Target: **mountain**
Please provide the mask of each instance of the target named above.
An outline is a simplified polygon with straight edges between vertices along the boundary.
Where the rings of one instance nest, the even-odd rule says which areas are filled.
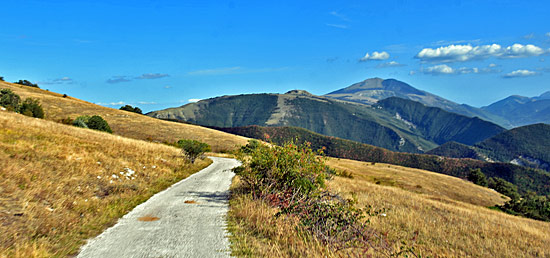
[[[447,141],[455,141],[470,144],[494,135],[504,130],[498,126],[476,118],[471,118],[444,111],[438,108],[429,109],[423,105],[409,100],[386,102],[385,106],[372,106],[320,96],[316,96],[304,91],[295,90],[282,94],[254,94],[218,97],[188,104],[177,108],[172,108],[148,113],[149,116],[164,119],[174,119],[205,126],[224,127],[236,127],[252,125],[271,126],[292,126],[304,128],[325,135],[343,138],[386,148],[390,150],[419,153],[432,148]],[[407,119],[417,122],[412,124],[392,110],[405,110],[410,106],[416,106],[413,114],[402,111],[405,116],[421,114],[426,123],[414,118]]]
[[[511,96],[502,100],[496,102],[481,109],[484,110],[507,119],[513,127],[537,123],[550,123],[550,90],[537,97],[532,97],[532,98],[516,95]]]
[[[492,122],[508,128],[512,125],[505,119],[488,111],[463,104],[459,104],[428,92],[422,91],[415,88],[406,83],[393,79],[372,78],[354,84],[348,87],[328,93],[324,96],[332,98],[360,103],[364,104],[371,105],[380,100],[390,97],[397,97],[411,100],[419,102],[427,106],[438,107],[447,111],[470,117],[478,117],[484,120]]]
[[[488,138],[506,130],[495,124],[480,119],[476,117],[472,118],[446,111],[440,108],[428,107],[421,103],[405,99],[395,97],[391,97],[377,102],[374,106],[394,114],[397,118],[407,122],[410,126],[420,130],[423,136],[427,139],[433,141],[438,144],[443,144],[447,142],[452,141],[470,145]]]
[[[344,139],[322,135],[302,128],[294,127],[277,127],[245,126],[244,127],[222,128],[217,129],[230,133],[272,142],[276,144],[281,144],[293,140],[297,143],[310,142],[313,150],[322,149],[327,156],[350,159],[362,161],[388,163],[413,168],[417,168],[453,176],[465,178],[470,169],[480,169],[489,177],[498,177],[518,185],[520,192],[534,191],[540,194],[550,194],[550,174],[543,171],[516,165],[510,163],[486,162],[469,158],[450,158],[432,155],[397,152],[374,146]]]
[[[533,124],[508,130],[480,142],[472,146],[461,145],[457,143],[447,143],[427,152],[430,154],[459,158],[466,157],[501,162],[506,162],[529,167],[538,168],[546,170],[550,170],[550,125],[546,124]]]

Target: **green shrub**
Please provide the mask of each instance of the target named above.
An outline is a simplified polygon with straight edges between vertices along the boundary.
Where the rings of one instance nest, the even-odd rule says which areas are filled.
[[[186,159],[192,163],[194,163],[196,159],[202,155],[206,152],[211,151],[211,149],[209,145],[205,143],[194,140],[182,139],[178,141],[177,141],[175,145],[182,149],[182,153],[183,153]]]
[[[75,119],[72,123],[74,126],[84,128],[88,128],[88,126],[87,124],[90,118],[90,116],[89,116],[83,115],[85,116],[80,116]]]
[[[324,186],[326,166],[322,160],[311,149],[308,145],[297,145],[293,143],[287,143],[282,146],[272,146],[258,145],[250,152],[251,156],[249,160],[241,158],[246,165],[236,168],[235,173],[240,176],[242,181],[249,187],[255,195],[262,195],[270,193],[282,192],[286,192],[306,194],[315,191]]]
[[[250,154],[251,153],[255,150],[260,147],[261,143],[258,140],[252,139],[250,140],[249,140],[247,145],[241,147],[240,150],[241,151],[246,154]]]
[[[106,121],[100,116],[95,115],[93,116],[80,116],[75,119],[72,123],[74,126],[85,128],[108,132],[108,133],[112,133],[112,131],[110,127]]]
[[[120,106],[120,110],[122,110],[136,113],[141,114],[142,114],[142,110],[138,107],[133,107],[130,105],[126,105],[121,107]]]
[[[534,192],[530,192],[520,198],[521,199],[513,199],[507,202],[501,206],[496,206],[505,212],[516,215],[518,215],[534,219],[546,221],[550,221],[550,196],[537,196]]]
[[[518,193],[517,188],[518,187],[513,184],[503,179],[495,177],[491,177],[488,181],[488,187],[495,190],[496,191],[509,197],[512,199],[519,199],[520,195]]]
[[[12,111],[18,111],[20,102],[21,101],[20,97],[9,89],[1,89],[0,92],[0,106],[4,106],[7,110]]]
[[[351,248],[359,252],[353,254],[362,257],[368,249],[374,249],[375,253],[391,257],[409,253],[414,254],[412,248],[403,243],[400,250],[394,250],[395,244],[389,242],[385,236],[379,234],[367,226],[369,222],[368,217],[377,215],[385,211],[383,209],[374,211],[368,206],[362,209],[356,207],[357,201],[355,196],[351,199],[346,199],[325,189],[325,180],[337,172],[327,167],[319,152],[312,151],[309,144],[297,145],[292,142],[285,143],[281,146],[256,144],[249,141],[248,147],[242,148],[238,156],[243,165],[233,170],[244,184],[245,192],[250,193],[252,197],[261,199],[280,209],[276,216],[290,215],[299,219],[300,229],[308,232],[325,245],[329,245],[336,251]]]
[[[22,85],[26,86],[39,88],[39,86],[38,85],[31,82],[27,80],[20,80],[16,82],[13,83]]]
[[[0,81],[4,81],[4,77],[2,76],[0,76]]]
[[[40,118],[44,118],[44,112],[39,100],[31,98],[26,98],[23,102],[19,108],[19,112],[24,115],[32,117]]]
[[[88,128],[96,130],[103,131],[110,133],[112,133],[112,131],[109,125],[101,116],[95,115],[91,117],[90,118],[87,124]]]
[[[484,173],[478,168],[479,169],[471,169],[468,175],[467,174],[467,179],[475,184],[482,186],[488,186],[488,182],[486,177]]]

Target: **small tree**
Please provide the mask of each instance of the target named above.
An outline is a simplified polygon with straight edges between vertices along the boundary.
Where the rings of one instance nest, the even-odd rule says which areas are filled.
[[[7,110],[12,111],[17,111],[21,100],[19,96],[11,91],[10,89],[1,89],[0,92],[0,106],[4,106]]]
[[[4,77],[2,76],[0,76],[0,81],[4,81]]]
[[[122,110],[136,113],[141,114],[142,114],[142,110],[138,107],[133,107],[130,105],[126,105],[121,107],[120,106],[120,110]]]
[[[20,80],[16,82],[14,82],[14,83],[26,86],[39,88],[38,85],[31,82],[27,80]]]
[[[108,133],[112,133],[112,131],[108,123],[101,116],[95,115],[93,116],[80,116],[75,119],[72,123],[74,126],[85,128],[108,132]]]
[[[479,168],[477,169],[471,169],[467,177],[467,179],[475,184],[486,187],[488,184],[487,177],[486,179],[485,173],[484,175]]]
[[[491,177],[488,181],[488,187],[494,189],[494,190],[515,200],[520,198],[520,196],[517,191],[517,186],[501,178],[493,177]]]
[[[110,127],[106,121],[100,116],[95,115],[91,117],[90,118],[87,124],[88,128],[96,130],[103,131],[110,133],[112,133],[112,131]]]
[[[39,100],[31,98],[26,98],[23,102],[19,108],[19,112],[24,115],[39,118],[44,118],[44,112]]]
[[[199,157],[206,152],[211,151],[211,149],[209,145],[198,141],[185,139],[181,139],[175,144],[179,147],[182,148],[182,153],[185,155],[186,159],[192,163]]]

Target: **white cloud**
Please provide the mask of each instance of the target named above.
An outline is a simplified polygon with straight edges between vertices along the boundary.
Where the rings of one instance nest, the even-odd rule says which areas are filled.
[[[406,65],[399,63],[395,61],[391,61],[389,62],[388,62],[377,65],[377,68],[396,67],[399,67],[404,66]]]
[[[451,45],[434,49],[430,48],[424,48],[414,57],[426,62],[441,62],[445,63],[452,62],[461,62],[473,60],[480,60],[492,57],[503,58],[519,58],[543,55],[546,51],[538,47],[530,44],[526,45],[518,44],[513,44],[512,46],[504,47],[498,44],[494,44],[490,45],[483,45],[479,46],[465,45]]]
[[[445,64],[440,64],[442,65],[437,65],[421,69],[419,71],[425,74],[438,75],[450,75],[473,74],[479,74],[494,73],[501,71],[498,69],[493,69],[497,66],[492,66],[492,64],[485,68],[481,68],[473,67],[471,68],[467,67],[453,68]]]
[[[37,83],[39,84],[49,85],[58,84],[74,84],[75,82],[74,80],[69,77],[60,77],[62,78],[58,78],[51,80],[47,81],[43,81]]]
[[[526,39],[531,39],[535,37],[535,34],[533,33],[529,33],[531,34],[524,35],[523,38]]]
[[[330,12],[330,15],[334,16],[338,18],[339,18],[344,21],[348,22],[352,21],[343,14],[339,13],[335,11],[331,11],[333,12]]]
[[[202,100],[200,99],[190,99],[186,102],[192,103],[197,102]]]
[[[326,25],[332,27],[342,29],[346,29],[349,27],[346,25],[340,24],[336,24],[326,23]]]
[[[498,67],[498,65],[496,64],[492,63],[487,66],[490,68]]]
[[[170,77],[169,76],[168,74],[154,73],[145,73],[138,77],[135,78],[138,79],[157,79],[166,77]]]
[[[366,53],[366,55],[359,60],[361,61],[378,60],[385,60],[389,58],[390,57],[389,53],[388,53],[384,51],[380,52],[374,51],[372,54]]]
[[[137,104],[144,105],[154,105],[158,103],[154,102],[147,102],[141,101],[136,103],[139,103]]]
[[[528,77],[538,75],[538,73],[536,72],[523,69],[518,70],[514,71],[513,71],[504,75],[503,74],[503,78],[513,78],[524,77]]]
[[[120,102],[110,102],[106,103],[100,102],[94,103],[98,105],[115,106],[123,105],[127,104],[123,101],[118,101]]]
[[[550,32],[546,32],[548,33],[544,34],[548,37],[550,37]]]
[[[128,76],[113,76],[106,81],[106,82],[112,84],[119,83],[128,82],[132,81],[130,77]]]

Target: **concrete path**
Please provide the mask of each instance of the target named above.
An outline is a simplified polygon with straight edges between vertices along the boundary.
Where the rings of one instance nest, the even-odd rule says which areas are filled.
[[[166,190],[155,195],[119,220],[117,224],[110,228],[94,239],[89,240],[87,244],[82,247],[78,257],[207,257],[229,257],[229,242],[226,237],[225,224],[225,216],[228,210],[228,197],[231,180],[234,175],[230,169],[240,164],[236,159],[209,157],[214,161],[210,166],[175,184]]]

